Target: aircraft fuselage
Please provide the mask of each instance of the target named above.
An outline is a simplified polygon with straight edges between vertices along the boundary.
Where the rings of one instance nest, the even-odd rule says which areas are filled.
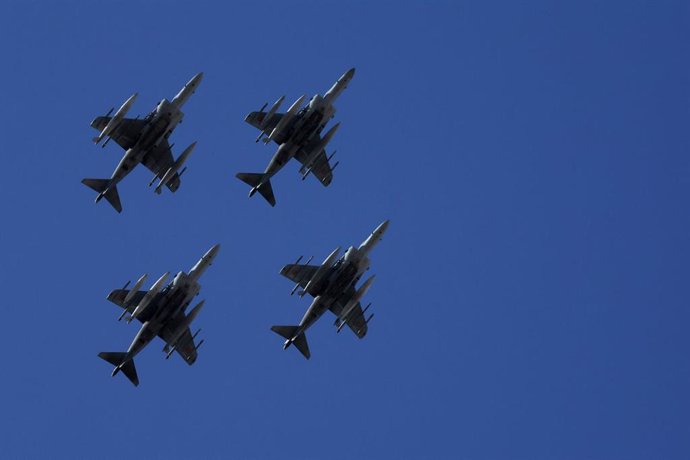
[[[114,172],[111,178],[111,183],[116,184],[129,174],[135,167],[143,161],[145,155],[157,147],[164,140],[168,138],[174,129],[184,116],[183,112],[175,105],[164,99],[163,99],[152,113],[147,116],[148,123],[134,146],[127,150]]]

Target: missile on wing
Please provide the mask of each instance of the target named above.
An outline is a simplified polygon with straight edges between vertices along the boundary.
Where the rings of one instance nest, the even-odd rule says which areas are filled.
[[[166,172],[158,184],[155,190],[155,193],[160,194],[163,186],[168,184],[180,167],[184,164],[187,158],[195,148],[197,142],[193,142],[191,145],[186,148],[180,156]]]
[[[264,143],[268,144],[269,142],[273,140],[279,135],[292,119],[295,115],[301,106],[306,95],[302,95],[301,97],[297,99],[283,116],[271,133],[268,137],[264,139]]]
[[[124,300],[122,304],[123,309],[122,313],[118,319],[120,322],[128,311],[129,307],[129,303],[134,296],[139,290],[145,281],[148,275],[144,273],[138,280],[135,284],[133,288],[127,293]],[[126,286],[130,283],[128,282]]]
[[[374,315],[373,313],[366,319],[364,324],[366,325],[373,319]],[[361,328],[357,330],[357,335],[361,334],[363,329]]]
[[[184,333],[195,318],[201,310],[206,300],[201,300],[190,312],[184,319],[175,334],[168,343],[172,344],[171,350],[169,351],[168,356],[177,348],[178,342]],[[196,331],[198,332],[192,337],[192,341],[196,335],[200,331]]]
[[[267,123],[276,112],[279,108],[285,98],[284,94],[275,102],[271,108],[267,113],[262,121],[261,126],[262,130],[265,127]]]
[[[340,125],[340,121],[332,127],[329,130],[323,137],[317,146],[316,150],[315,151],[320,153],[321,149],[322,151],[330,141],[338,129]],[[313,154],[311,155],[315,156],[317,155]]]
[[[304,165],[300,168],[299,172],[303,174],[302,177],[303,182],[313,170],[323,162],[328,164],[335,154],[336,154],[336,150],[332,154],[325,158],[325,156],[311,164],[307,170]],[[331,173],[335,170],[339,163],[338,160],[330,169]]]
[[[338,329],[337,333],[341,330],[344,325],[349,319],[350,313],[351,315],[351,310],[347,312],[347,315],[343,314],[342,313],[343,309],[340,316],[335,319],[334,324]],[[366,312],[369,308],[371,306],[371,302],[362,310],[362,314],[366,313]]]
[[[294,295],[294,294],[300,286],[302,281],[303,281],[303,276],[300,276],[300,278],[293,288],[290,293],[290,295]],[[312,255],[307,261],[305,265],[309,265],[314,256]],[[300,256],[294,264],[294,265],[298,265],[302,258],[302,256]]]
[[[267,123],[270,119],[276,112],[279,108],[285,98],[284,94],[275,102],[271,108],[267,113],[262,122],[262,128],[266,126]]]
[[[185,322],[188,326],[194,320],[201,310],[205,302],[205,300],[201,300],[189,313],[186,317]]]
[[[177,349],[179,345],[182,345],[182,343],[178,343],[176,342],[180,339],[179,338],[178,336],[175,342],[174,343],[173,347],[172,345],[168,350],[167,344],[163,351],[167,352],[166,359],[170,359],[169,358],[176,349]],[[194,333],[189,341],[193,344],[195,337],[201,332],[201,328]],[[203,342],[205,340],[201,340],[199,344],[195,347],[195,350],[197,350]],[[186,327],[181,329],[180,336],[186,329]]]
[[[147,307],[153,299],[161,290],[166,280],[169,275],[169,272],[166,272],[158,279],[150,289],[144,296],[135,309],[128,320],[129,323],[134,319],[138,317]]]
[[[263,119],[259,127],[261,131],[255,142],[259,143],[259,141],[266,133],[265,129],[269,121],[276,112],[282,103],[286,96],[281,96],[273,105],[270,110],[266,114]],[[265,104],[261,111],[265,108],[267,104]]]
[[[159,176],[156,172],[152,178],[149,183],[148,186],[151,187],[158,178],[159,180]],[[172,152],[173,146],[174,148],[175,143],[173,143],[169,145],[168,149]]]
[[[170,347],[168,351],[167,349],[166,359],[165,357],[166,360],[169,359],[172,354],[176,349],[176,347],[174,346],[172,347]],[[165,349],[164,351],[166,351]]]
[[[143,274],[137,281],[131,290],[126,295],[123,303],[126,305],[134,296],[138,291],[141,287],[147,278],[148,274]]]
[[[110,120],[104,128],[99,135],[93,138],[93,142],[97,144],[105,137],[109,136],[118,126],[129,110],[131,106],[136,99],[138,93],[134,93],[120,108]]]
[[[314,274],[305,287],[306,288],[298,294],[302,297],[305,293],[309,292],[309,289],[317,284],[325,274],[331,267],[336,260],[341,248],[337,247],[324,261]]]
[[[331,128],[329,130],[315,147],[310,154],[308,158],[300,169],[300,171],[303,175],[302,179],[304,180],[309,174],[317,164],[317,159],[322,151],[330,141],[338,129],[341,123],[337,123]],[[335,153],[335,152],[327,159],[330,160]]]
[[[343,309],[343,312],[341,316],[342,320],[338,328],[338,333],[342,328],[345,323],[346,324],[347,319],[355,307],[370,288],[375,278],[375,275],[373,275],[369,278],[368,278],[347,303]]]

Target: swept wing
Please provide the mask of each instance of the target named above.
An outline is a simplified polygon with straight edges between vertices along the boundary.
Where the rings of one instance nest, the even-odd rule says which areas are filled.
[[[115,129],[108,136],[124,149],[127,150],[135,145],[147,123],[145,120],[139,119],[124,118]],[[96,118],[91,122],[91,126],[100,132],[106,127],[111,118],[106,116],[101,116]]]
[[[197,360],[197,352],[193,337],[189,327],[188,327],[177,340],[177,345],[175,350],[184,360],[188,365],[192,365]],[[175,317],[169,320],[164,328],[162,328],[158,335],[161,339],[165,341],[168,347],[175,345],[171,341],[175,339],[175,333],[184,321],[186,315],[182,312],[179,312]]]
[[[157,147],[154,148],[145,155],[142,162],[149,170],[155,174],[157,179],[160,180],[174,163],[173,155],[169,143],[164,138]],[[178,173],[176,172],[166,185],[171,190],[169,191],[174,192],[180,187],[180,178]]]
[[[197,353],[190,329],[187,327],[185,331],[179,338],[176,350],[185,361],[190,365],[194,363],[197,358]],[[108,297],[108,300],[122,308],[127,308],[130,315],[143,298],[147,291],[138,291],[134,294],[127,307],[124,304],[124,299],[130,291],[126,289],[118,289],[111,292]],[[173,346],[174,333],[180,326],[185,318],[184,312],[179,312],[175,317],[169,320],[161,330],[158,335],[169,346]],[[152,312],[156,309],[147,308],[141,314],[137,316],[138,320],[143,323],[151,319]],[[160,293],[150,302],[155,305],[162,300],[162,293]]]
[[[280,273],[292,281],[299,284],[304,289],[308,283],[316,272],[319,267],[314,265],[296,264],[289,264],[282,268]]]
[[[359,301],[349,314],[346,322],[349,328],[361,339],[366,335],[368,329],[361,305]],[[350,287],[344,295],[340,296],[329,306],[329,310],[339,318],[342,314],[348,300],[355,295],[355,291],[354,287]]]
[[[126,289],[118,289],[112,291],[108,296],[108,300],[122,308],[127,310],[127,312],[131,315],[144,296],[149,291],[137,291],[130,300],[127,306],[125,306],[124,301],[125,298],[130,291]],[[151,317],[152,313],[155,309],[147,308],[136,317],[141,323],[148,321]],[[162,299],[162,294],[158,293],[151,301],[151,304],[157,304]]]

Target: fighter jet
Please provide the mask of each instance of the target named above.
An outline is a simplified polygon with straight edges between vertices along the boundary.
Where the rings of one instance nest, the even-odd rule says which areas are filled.
[[[342,75],[324,95],[317,94],[312,97],[307,106],[300,108],[306,96],[299,97],[285,113],[276,113],[286,96],[280,97],[268,111],[264,113],[267,103],[257,112],[253,112],[246,116],[245,121],[261,131],[256,142],[262,139],[267,144],[272,141],[280,146],[263,173],[239,173],[235,176],[252,187],[248,197],[252,197],[258,191],[273,207],[276,203],[270,180],[290,159],[295,158],[302,164],[300,171],[303,180],[312,173],[326,187],[332,182],[332,173],[338,163],[331,167],[329,163],[335,152],[328,156],[325,148],[339,127],[339,123],[335,125],[322,137],[321,132],[335,113],[334,102],[347,86],[354,75],[356,69],[352,68]]]
[[[216,244],[193,266],[189,273],[179,272],[167,286],[163,287],[170,273],[166,273],[158,279],[148,291],[139,290],[147,278],[146,273],[136,282],[132,290],[127,290],[128,282],[123,288],[112,291],[107,299],[124,309],[118,320],[128,315],[127,322],[136,319],[143,323],[137,335],[126,352],[101,352],[98,356],[116,367],[111,374],[115,376],[120,370],[136,387],[139,382],[133,358],[142,350],[158,335],[166,344],[163,350],[167,359],[176,351],[190,366],[197,360],[197,351],[204,340],[195,345],[194,340],[201,330],[197,330],[192,336],[190,325],[203,307],[203,299],[187,313],[184,312],[200,289],[199,278],[212,263],[220,248],[220,244]]]
[[[106,137],[103,147],[113,138],[126,152],[110,179],[83,179],[82,183],[99,193],[95,201],[99,202],[103,197],[119,212],[123,211],[116,185],[141,162],[155,174],[148,186],[152,186],[156,179],[160,179],[155,191],[160,195],[163,185],[173,192],[179,188],[181,176],[187,168],[180,170],[197,143],[188,146],[176,161],[167,140],[175,127],[182,121],[184,114],[181,110],[183,105],[195,91],[203,78],[203,73],[198,73],[189,81],[171,101],[164,99],[144,119],[134,118],[124,118],[137,96],[135,92],[111,118],[112,108],[105,116],[97,117],[91,122],[91,126],[100,132],[93,140],[97,144]]]
[[[357,248],[351,247],[339,258],[340,247],[336,248],[324,261],[320,266],[310,265],[311,257],[305,265],[300,265],[301,257],[293,264],[286,265],[280,273],[296,283],[291,295],[301,287],[300,296],[307,294],[313,296],[313,301],[298,326],[274,326],[270,329],[285,338],[283,349],[287,349],[292,343],[307,359],[311,358],[305,332],[327,309],[337,316],[334,325],[339,333],[346,324],[361,340],[366,334],[368,329],[367,324],[372,319],[373,313],[366,320],[364,315],[371,304],[362,310],[360,301],[373,283],[374,276],[369,277],[358,289],[354,286],[370,266],[369,253],[381,239],[389,224],[388,219],[378,226],[366,240]]]

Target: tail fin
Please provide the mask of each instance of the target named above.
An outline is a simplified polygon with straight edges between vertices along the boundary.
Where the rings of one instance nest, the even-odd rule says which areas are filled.
[[[276,202],[270,181],[268,178],[263,184],[261,183],[266,174],[258,173],[237,173],[236,177],[256,189],[266,200],[271,206],[275,206]],[[253,190],[249,196],[253,195],[254,189]]]
[[[295,333],[298,331],[299,327],[297,326],[272,326],[270,329],[293,343],[297,349],[301,352],[306,359],[310,359],[310,352],[304,331],[295,337]]]
[[[136,386],[138,387],[139,381],[133,359],[129,359],[123,365],[123,362],[127,355],[127,353],[117,352],[102,352],[97,355],[117,368],[113,372],[113,376],[121,369],[127,378]]]
[[[111,184],[111,180],[105,179],[87,179],[82,179],[82,183],[100,194],[96,201],[100,200],[102,194],[111,205],[118,213],[122,212],[122,208],[117,188],[115,184]]]

